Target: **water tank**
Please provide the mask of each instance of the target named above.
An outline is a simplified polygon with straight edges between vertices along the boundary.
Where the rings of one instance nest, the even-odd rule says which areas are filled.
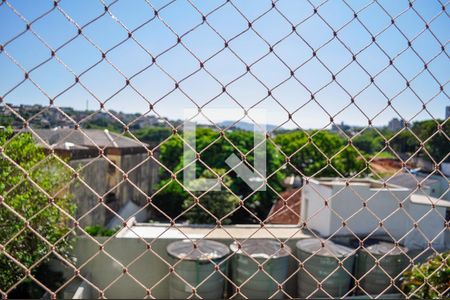
[[[227,246],[219,242],[208,240],[202,240],[194,241],[197,247],[194,247],[193,241],[187,240],[173,242],[167,246],[168,255],[173,258],[172,265],[177,263],[174,269],[177,275],[171,273],[169,284],[169,297],[172,299],[185,299],[193,294],[192,287],[196,288],[196,294],[194,298],[198,297],[207,298],[222,298],[224,289],[225,279],[219,272],[215,271],[213,262],[217,264],[223,261],[224,257],[228,255],[230,252]],[[227,270],[226,265],[226,261],[220,265],[220,270],[226,274]],[[203,281],[214,272],[215,273],[204,282]],[[189,285],[182,281],[179,276],[183,278]],[[200,287],[196,287],[201,283]]]
[[[281,247],[279,242],[274,240],[260,239],[250,239],[241,243],[241,250],[235,242],[230,245],[230,250],[236,253],[233,257],[232,264],[232,279],[235,284],[240,287],[240,291],[241,295],[236,295],[239,297],[245,296],[248,298],[266,299],[270,297],[277,299],[283,298],[283,293],[279,291],[278,284],[286,280],[288,276],[289,253],[292,251],[288,246]],[[260,264],[266,273],[259,269]]]
[[[355,257],[353,249],[328,241],[321,241],[320,239],[312,238],[310,239],[303,239],[297,242],[296,246],[298,259],[304,264],[304,268],[299,271],[298,276],[298,294],[299,298],[305,298],[309,296],[313,298],[324,297],[340,297],[346,294],[350,289],[352,282],[352,277],[348,274],[353,272]],[[321,282],[321,289],[317,290],[318,282]],[[342,263],[342,267],[339,267],[339,259]]]
[[[399,291],[393,285],[388,289],[391,284],[391,278],[395,280],[398,284],[398,277],[405,269],[409,263],[409,258],[402,252],[406,253],[407,249],[402,247],[395,247],[394,244],[386,242],[380,242],[363,249],[361,249],[358,254],[356,278],[360,280],[360,286],[366,292],[372,295],[377,295],[383,292],[383,294],[396,293]],[[379,266],[376,266],[376,262],[375,259],[379,260]],[[361,289],[358,293],[364,293]]]

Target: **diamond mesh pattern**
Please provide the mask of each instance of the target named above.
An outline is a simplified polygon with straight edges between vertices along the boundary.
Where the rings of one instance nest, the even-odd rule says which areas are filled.
[[[295,10],[285,9],[285,0],[244,5],[241,1],[213,1],[207,5],[192,0],[142,1],[130,10],[124,0],[100,1],[90,4],[82,19],[66,1],[48,1],[47,6],[28,8],[14,1],[2,0],[0,12],[9,18],[2,22],[0,48],[1,63],[9,67],[0,71],[6,82],[0,91],[1,114],[10,116],[18,129],[0,148],[0,157],[21,179],[17,182],[5,182],[0,205],[20,226],[12,235],[1,237],[0,252],[22,276],[1,292],[4,299],[29,279],[52,298],[63,297],[63,291],[74,282],[82,282],[92,290],[95,297],[105,297],[118,281],[126,277],[132,286],[145,290],[142,297],[155,298],[154,291],[168,278],[177,277],[191,290],[191,297],[203,297],[198,291],[213,275],[220,274],[228,285],[227,298],[249,297],[240,290],[261,271],[279,287],[271,296],[291,298],[298,296],[285,287],[302,272],[308,274],[316,285],[311,297],[318,291],[331,298],[337,297],[322,287],[336,271],[343,270],[355,282],[343,297],[357,292],[375,297],[360,284],[372,270],[378,269],[392,281],[380,294],[397,293],[409,298],[415,293],[406,294],[397,283],[402,273],[392,277],[381,262],[390,253],[377,257],[369,253],[375,263],[360,277],[343,267],[347,258],[332,255],[338,266],[321,280],[306,265],[320,250],[301,261],[293,251],[289,256],[295,267],[280,283],[266,267],[275,253],[260,261],[241,249],[259,268],[239,286],[223,265],[228,265],[237,254],[232,252],[219,262],[211,260],[211,273],[194,286],[176,271],[183,259],[174,263],[166,259],[156,244],[170,229],[197,245],[180,222],[194,207],[206,212],[212,220],[201,239],[208,239],[219,231],[229,240],[240,244],[262,233],[279,242],[281,249],[297,240],[300,233],[307,233],[325,242],[336,238],[343,229],[358,243],[351,255],[367,248],[368,242],[380,229],[395,243],[395,248],[408,258],[407,270],[426,252],[441,255],[433,243],[439,236],[428,236],[421,227],[430,217],[439,219],[443,225],[439,235],[448,234],[449,220],[437,208],[449,191],[448,178],[440,168],[450,154],[438,159],[426,146],[439,135],[449,142],[448,119],[440,120],[430,107],[437,102],[450,104],[446,88],[448,81],[448,4],[437,0],[424,4],[419,1],[404,2],[397,12],[387,1],[368,1],[353,5],[345,1],[305,1]],[[246,205],[258,191],[239,196],[224,180],[233,173],[232,168],[219,176],[218,184],[239,204],[224,216],[217,216],[202,203],[214,187],[200,194],[185,190],[194,201],[176,216],[170,216],[153,200],[174,182],[184,188],[180,175],[189,165],[177,169],[167,165],[157,156],[160,149],[174,138],[186,143],[181,122],[171,120],[165,103],[174,104],[175,98],[178,107],[194,108],[199,112],[187,119],[194,121],[197,116],[205,117],[219,133],[215,141],[202,149],[194,149],[197,163],[214,172],[202,156],[218,143],[225,143],[245,160],[251,158],[258,144],[245,152],[225,132],[247,118],[252,121],[251,112],[260,108],[271,107],[280,121],[266,133],[266,142],[282,156],[284,163],[264,176],[267,190],[284,203],[273,214],[286,210],[301,220],[287,238],[279,238],[267,218],[262,218]],[[72,128],[98,154],[77,167],[57,152],[36,126],[46,112],[57,115],[58,125]],[[99,209],[120,220],[120,226],[137,237],[143,251],[127,261],[109,249],[118,233],[103,239],[95,239],[81,225]],[[124,135],[145,151],[141,160],[125,169],[96,138],[89,134],[85,124],[97,118],[104,118],[121,130],[120,134],[108,134],[110,144],[119,143]],[[286,168],[306,179],[298,194],[307,188],[316,193],[323,205],[305,218],[287,204],[295,194],[285,198],[269,182]],[[30,132],[38,143],[49,149],[41,161],[30,167],[20,164],[6,150],[16,137],[25,132]],[[402,172],[402,168],[414,163],[419,154],[430,160],[434,168],[424,179],[416,179],[416,186],[400,196],[389,188],[388,182]],[[447,184],[438,202],[427,196],[426,212],[420,216],[412,215],[405,209],[412,195],[424,190],[424,183],[433,176],[440,176]],[[57,240],[49,240],[33,222],[45,210],[52,210],[64,216],[70,224],[68,231]],[[129,220],[148,209],[160,214],[169,225],[154,239],[142,237]],[[12,207],[6,200],[20,188],[35,190],[49,201],[40,211],[25,213]],[[75,183],[97,200],[81,215],[74,215],[57,201]],[[26,232],[49,249],[36,260],[25,263],[8,250]],[[48,286],[34,274],[37,267],[51,257],[64,265],[72,273],[57,287]],[[76,235],[89,241],[96,249],[84,262],[77,263],[59,252],[61,243]],[[108,195],[128,185],[139,200],[139,208],[129,216],[123,218],[108,201]],[[135,125],[153,118],[171,130],[171,135],[151,144],[142,141],[133,129]],[[109,284],[100,287],[84,269],[98,256],[106,257],[121,270],[120,274],[105,274]],[[50,190],[32,175],[52,160],[68,172],[61,185]],[[156,257],[165,269],[162,276],[150,284],[132,272],[141,259],[149,254]],[[171,180],[150,191],[138,183],[133,172],[149,164],[166,174]],[[232,226],[224,226],[224,221],[238,211],[248,215],[260,226],[244,239],[235,236]],[[225,129],[211,119],[206,110],[223,101],[243,112]],[[284,126],[291,126],[308,138],[289,154],[276,142],[274,134]],[[106,165],[116,177],[108,190],[97,190],[85,173],[97,163]],[[325,237],[310,229],[308,224],[326,210],[336,217],[340,224],[336,231]],[[384,147],[372,156],[365,155],[354,144],[355,139],[369,129],[384,141]],[[326,163],[312,174],[305,174],[293,161],[309,149],[314,149]],[[352,174],[345,174],[332,162],[349,149],[354,150],[365,167]],[[331,125],[348,143],[331,153],[314,140]],[[357,210],[343,217],[330,203],[341,194],[348,191],[363,205]],[[327,196],[313,184],[328,169],[344,182],[334,194]],[[380,225],[364,237],[348,226],[357,215],[364,211]],[[400,169],[386,177],[373,165],[383,152],[389,152],[402,164]],[[63,105],[72,105],[73,96],[90,99],[97,107],[79,119]],[[379,215],[372,205],[384,190],[397,202],[398,207],[387,215]],[[387,113],[392,113],[403,122],[392,136],[387,137],[376,123]],[[358,178],[369,173],[383,185],[368,197],[357,188]],[[397,214],[413,225],[400,239],[384,225]],[[406,155],[391,145],[404,134],[412,135],[420,146],[410,155]],[[400,246],[414,230],[428,246],[413,255]],[[37,110],[26,115],[14,104],[26,87],[31,103],[46,103]],[[424,139],[412,129],[412,122],[425,118],[433,120],[436,130]],[[350,134],[339,121],[351,111],[366,123]],[[125,97],[140,109],[133,118],[112,110],[118,107],[126,108]],[[312,132],[302,118],[310,112],[316,115],[321,129]],[[442,297],[450,291],[448,286],[443,293],[429,282],[432,272],[417,290],[426,287]],[[40,45],[35,54],[15,45],[32,40]],[[327,93],[336,96],[336,104],[331,107],[325,99]],[[383,60],[384,64],[367,64],[371,57]],[[332,15],[331,5],[339,6],[339,16]],[[405,113],[408,105],[418,107],[412,114]],[[107,88],[97,80],[107,74]],[[238,91],[243,87],[252,91],[242,96]],[[361,38],[348,40],[348,31]],[[405,28],[405,17],[415,29]],[[369,105],[368,100],[383,104],[378,107]],[[69,132],[59,143],[70,140]],[[446,260],[435,272],[448,266]],[[261,69],[265,67],[274,70],[269,74]],[[377,94],[376,100],[369,97],[368,93]],[[203,48],[199,40],[210,45]],[[296,91],[294,97],[285,90]],[[48,26],[53,21],[59,28]],[[170,63],[175,58],[179,66]],[[387,86],[386,80],[396,82]],[[280,30],[272,30],[273,23]]]

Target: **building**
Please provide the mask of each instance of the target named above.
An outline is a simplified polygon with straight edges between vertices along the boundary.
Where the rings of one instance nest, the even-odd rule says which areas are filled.
[[[450,200],[449,182],[448,179],[442,176],[438,173],[431,175],[426,173],[418,172],[413,172],[402,172],[393,176],[389,178],[387,182],[390,184],[399,186],[407,188],[412,191],[417,189],[417,193],[422,193],[428,195],[432,197],[446,200]],[[418,188],[418,184],[420,184],[420,189]]]
[[[394,118],[390,121],[389,122],[387,127],[390,131],[394,131],[395,132],[400,130],[403,126],[403,122],[397,118]]]
[[[445,120],[446,119],[450,118],[450,106],[446,106],[445,116]]]
[[[308,228],[325,237],[332,236],[351,236],[356,235],[360,238],[371,237],[392,237],[410,249],[423,249],[428,247],[427,240],[432,241],[434,249],[445,249],[449,234],[445,232],[446,212],[450,207],[450,201],[440,200],[424,194],[413,193],[410,189],[390,184],[384,184],[377,181],[366,179],[358,180],[353,178],[348,186],[345,179],[324,178],[320,180],[310,180],[304,187],[302,195],[301,212],[301,222],[306,222]]]
[[[78,178],[71,181],[70,190],[76,202],[78,217],[82,226],[91,225],[98,225],[117,224],[118,221],[112,219],[117,218],[112,211],[125,213],[124,218],[132,215],[140,210],[147,202],[147,197],[155,186],[158,180],[158,166],[149,154],[147,145],[125,136],[104,130],[46,129],[35,129],[33,134],[36,142],[48,150],[53,149],[58,156],[67,159],[70,166],[78,172]],[[139,217],[140,221],[144,220],[146,215],[140,212]],[[98,205],[101,199],[111,210],[102,205]],[[129,201],[133,201],[133,205],[129,204]],[[103,156],[99,154],[103,150]],[[157,152],[151,155],[157,156]]]
[[[280,194],[281,197],[274,203],[268,215],[267,219],[268,223],[275,224],[293,224],[291,225],[299,224],[300,218],[301,190],[297,189],[290,188]]]
[[[441,171],[445,176],[450,177],[450,162],[445,162],[441,163]]]
[[[280,198],[276,200],[268,214],[267,222],[273,224],[288,224],[295,225],[299,224],[300,220],[301,191],[302,182],[302,178],[298,176],[291,175],[284,180],[284,185],[286,189],[280,194]]]
[[[338,132],[345,131],[343,132],[350,130],[351,128],[352,127],[343,123],[345,122],[342,122],[338,125],[337,125],[334,123],[332,124],[331,129],[332,132]]]

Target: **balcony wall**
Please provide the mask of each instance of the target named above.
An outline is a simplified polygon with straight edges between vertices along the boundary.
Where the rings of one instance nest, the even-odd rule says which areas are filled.
[[[147,287],[157,286],[152,289],[152,296],[159,298],[168,298],[169,268],[162,260],[171,261],[166,252],[167,245],[174,241],[186,238],[180,231],[193,239],[204,237],[212,228],[200,227],[177,226],[178,229],[172,228],[161,235],[161,233],[169,227],[160,225],[138,224],[132,229],[152,245],[152,249],[157,255],[148,250],[142,239],[138,238],[129,230],[121,231],[116,238],[112,238],[105,246],[105,253],[98,253],[99,247],[89,237],[79,237],[75,250],[78,266],[82,266],[80,273],[90,279],[93,284],[102,289],[106,289],[104,297],[113,298],[143,298],[146,294],[146,290],[138,284],[129,275],[123,274],[121,265],[109,257],[106,252],[124,265],[130,264],[127,272]],[[249,225],[245,226],[226,226],[226,231],[235,238],[244,239],[249,237],[256,238],[273,238],[268,231],[257,226]],[[296,241],[307,236],[300,232],[298,226],[282,226],[272,225],[267,227],[280,239],[286,239],[293,236],[287,244],[294,250]],[[217,229],[206,237],[228,245],[233,241],[224,230]],[[286,289],[294,298],[296,294],[296,277],[294,276],[287,284]],[[294,272],[296,265],[295,260],[291,257],[290,273]],[[89,287],[91,297],[98,297],[98,291]],[[103,243],[108,238],[102,237],[96,238],[99,243]],[[96,255],[93,259],[89,258]]]

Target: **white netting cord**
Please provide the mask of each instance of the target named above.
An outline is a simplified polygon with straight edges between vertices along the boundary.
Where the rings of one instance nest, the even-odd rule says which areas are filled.
[[[0,44],[0,54],[23,73],[23,78],[0,95],[0,105],[23,125],[0,146],[0,158],[14,168],[22,178],[6,188],[0,198],[0,207],[23,223],[23,227],[0,243],[0,254],[20,269],[22,276],[5,290],[0,290],[4,299],[29,278],[53,299],[76,279],[80,279],[101,297],[105,297],[118,281],[126,277],[146,292],[143,297],[154,298],[153,292],[166,280],[175,276],[191,290],[191,297],[203,297],[199,291],[216,273],[229,285],[228,297],[249,297],[241,290],[258,274],[263,272],[278,288],[271,296],[298,297],[285,287],[302,272],[310,276],[316,285],[308,297],[320,292],[331,298],[336,297],[325,289],[325,282],[341,269],[356,283],[342,296],[348,296],[358,290],[370,297],[375,296],[361,287],[361,282],[372,270],[379,269],[391,282],[380,294],[387,293],[390,288],[406,297],[414,296],[417,291],[426,287],[441,297],[448,293],[448,288],[441,292],[429,282],[430,278],[448,265],[446,260],[430,274],[424,274],[421,269],[415,269],[425,280],[412,294],[407,294],[396,284],[404,272],[411,268],[427,250],[438,256],[442,254],[433,247],[433,242],[448,231],[449,221],[437,208],[437,203],[427,195],[429,210],[419,217],[411,215],[405,208],[408,199],[417,192],[424,192],[425,181],[436,175],[448,180],[441,170],[442,164],[448,159],[449,153],[439,159],[434,158],[426,146],[439,135],[450,141],[448,134],[444,129],[448,119],[441,122],[435,118],[428,106],[440,96],[449,99],[445,88],[448,82],[441,82],[429,66],[442,55],[448,59],[446,45],[430,27],[440,16],[448,16],[446,4],[438,1],[441,11],[430,18],[424,18],[412,0],[405,9],[393,16],[380,1],[371,1],[357,10],[343,0],[353,16],[337,29],[320,11],[329,1],[316,5],[308,0],[312,13],[294,23],[279,7],[282,1],[275,1],[258,15],[250,18],[236,1],[224,1],[205,14],[193,0],[185,1],[201,17],[201,21],[180,35],[162,16],[176,0],[171,1],[160,7],[146,0],[150,17],[132,29],[114,12],[120,1],[100,2],[103,12],[81,26],[56,0],[52,7],[29,21],[12,2],[3,0],[0,7],[11,12],[23,22],[25,29]],[[271,254],[261,263],[241,246],[262,232],[280,244],[280,250],[297,239],[297,235],[304,231],[322,241],[321,248],[327,249],[327,242],[338,237],[340,230],[347,230],[352,238],[358,241],[358,245],[348,257],[341,258],[330,252],[338,266],[321,279],[316,278],[313,271],[304,266],[322,250],[313,251],[307,259],[299,259],[294,251],[287,254],[290,261],[296,265],[292,272],[280,282],[265,268],[277,253]],[[193,250],[202,252],[197,245],[199,240],[207,240],[219,230],[232,242],[237,243],[241,255],[249,257],[258,267],[240,284],[220,267],[231,263],[237,254],[232,252],[219,262],[207,258],[212,267],[209,273],[194,286],[175,269],[185,262],[182,258],[174,263],[166,259],[155,244],[173,229],[183,238],[192,242]],[[303,193],[307,186],[318,195],[323,205],[299,223],[297,228],[286,238],[279,238],[269,226],[270,216],[262,218],[249,208],[248,204],[261,187],[265,187],[284,203],[274,214],[285,210],[301,219],[300,213],[287,205],[295,194],[285,198],[270,181],[287,167],[306,180],[296,193]],[[257,124],[250,114],[262,104],[272,100],[285,114],[286,120],[265,134],[264,139],[283,157],[284,163],[268,174],[262,174],[248,161],[255,153],[259,145],[254,145],[246,152],[227,136],[227,131],[246,118]],[[87,163],[76,168],[57,154],[53,146],[40,135],[33,125],[38,116],[53,109],[67,120],[73,129],[92,144],[98,154]],[[90,135],[83,126],[87,121],[101,113],[120,125],[120,135],[112,137],[110,143],[117,143],[122,135],[128,137],[145,150],[145,159],[124,171]],[[183,133],[182,125],[167,120],[159,110],[160,104],[177,92],[184,96],[199,112],[187,119],[191,121],[202,115],[219,134],[215,140],[201,150],[192,148]],[[119,220],[121,229],[131,232],[146,249],[125,263],[108,248],[120,234],[119,230],[102,241],[92,237],[80,224],[100,208]],[[219,175],[203,156],[219,142],[225,142],[242,160],[241,164],[249,167],[263,181],[257,189],[245,195],[238,194],[224,182],[236,170],[230,169]],[[199,194],[190,191],[180,178],[184,170],[198,164],[213,174],[221,188],[238,202],[237,206],[224,215],[218,217],[205,206],[203,200],[213,193],[214,186]],[[432,163],[435,169],[421,180],[415,177],[416,187],[400,197],[388,183],[422,152]],[[50,149],[43,159],[28,169],[18,163],[6,151],[16,137],[29,132],[45,149]],[[54,49],[33,27],[35,23],[44,21],[51,13],[59,13],[76,30],[77,34]],[[75,71],[59,57],[60,50],[81,37],[101,54],[98,60],[81,72]],[[24,67],[9,46],[29,32],[49,51],[50,57],[31,68]],[[84,82],[86,74],[102,63],[109,65],[123,81],[123,85],[106,97],[100,97]],[[33,78],[35,72],[51,61],[56,62],[75,79],[72,83],[54,96]],[[78,121],[58,105],[58,100],[77,86],[96,100],[99,108]],[[6,102],[25,83],[31,84],[39,94],[48,100],[48,105],[32,116],[22,116],[15,107]],[[128,75],[108,57],[113,51],[129,41],[145,53],[149,60],[133,74]],[[34,270],[53,255],[74,273],[53,291],[33,275]],[[77,218],[57,201],[75,183],[83,186],[99,201]],[[166,166],[156,153],[174,137],[188,146],[195,154],[195,160],[176,170]],[[176,38],[176,42],[158,53],[152,53],[138,37],[139,30],[157,20]],[[7,201],[25,183],[48,199],[48,203],[30,216],[24,216]],[[7,249],[27,231],[47,246],[47,251],[29,265],[22,263]],[[137,76],[150,69],[157,69],[170,79],[174,87],[157,99],[150,98],[134,83]],[[49,209],[55,209],[71,223],[69,229],[54,242],[45,237],[38,228],[33,228],[33,221]],[[111,18],[126,34],[125,38],[107,49],[103,49],[85,32],[94,26],[103,18]],[[132,120],[124,121],[109,108],[115,96],[130,88],[148,108]],[[97,286],[82,270],[99,255],[105,255],[122,270],[121,274],[102,287]],[[176,183],[194,200],[191,205],[182,209],[177,216],[170,216],[154,202],[155,198]],[[129,216],[124,217],[108,204],[107,196],[126,184],[146,201]],[[155,115],[171,131],[171,135],[150,146],[139,139],[132,127],[149,115]],[[174,48],[183,48],[193,59],[199,68],[177,80],[159,61]],[[72,236],[84,236],[99,249],[79,265],[59,253],[59,246]],[[150,208],[161,215],[169,225],[155,237],[150,239],[142,237],[130,221],[140,213]],[[190,34],[199,30],[203,26],[209,28],[224,45],[205,59],[185,42]],[[105,161],[120,178],[105,191],[96,190],[83,176],[83,172],[99,161]],[[53,160],[68,172],[68,179],[55,191],[50,192],[33,178],[33,174]],[[169,181],[148,193],[132,177],[133,172],[151,162],[168,174]],[[147,254],[155,256],[167,268],[163,276],[150,285],[140,280],[131,270]],[[244,72],[225,83],[210,68],[210,62],[226,50],[244,67]],[[224,95],[242,111],[242,115],[225,128],[208,116],[207,110]],[[184,85],[199,72],[203,72],[221,87],[218,93],[199,103]],[[246,23],[248,27],[227,39],[210,20],[223,9],[229,9]],[[302,41],[311,55],[298,66],[287,63],[277,51],[279,45],[293,36]],[[288,123],[295,124],[296,130],[307,136],[307,141],[292,152],[286,154],[272,135]],[[249,32],[256,35],[267,48],[265,53],[249,64],[234,46],[234,42]],[[200,239],[192,238],[181,225],[183,217],[197,208],[214,220]],[[274,12],[293,28],[289,33],[272,42],[258,31],[258,23]],[[230,91],[235,83],[242,81],[246,75],[256,81],[265,94],[250,105],[244,104]],[[239,211],[244,211],[260,226],[244,239],[236,237],[230,228],[225,226],[225,220]],[[300,28],[312,18],[316,18],[332,32],[332,36],[321,45],[313,46],[301,33]],[[310,98],[303,104],[293,109],[286,106],[277,91],[292,80],[306,90]],[[260,78],[255,70],[268,57],[272,57],[288,71],[284,78],[270,86]],[[315,104],[327,119],[319,130],[312,132],[302,127],[295,118],[309,104]],[[354,144],[355,139],[370,128],[384,141],[384,147],[368,159]],[[367,126],[350,136],[335,119],[349,108],[354,108],[366,118]],[[323,171],[330,170],[346,183],[331,196],[324,196],[312,183]],[[308,224],[326,210],[338,218],[339,227],[326,238],[309,229]],[[328,80],[318,88],[312,89],[297,76],[309,62],[316,62],[323,68]],[[312,147],[326,163],[311,174],[306,175],[293,162],[296,156]],[[350,61],[334,72],[321,54],[322,50],[336,41],[351,57]],[[336,112],[329,112],[319,97],[320,93],[335,84],[348,98],[347,104]],[[330,126],[334,126],[347,144],[330,154],[313,140]],[[375,118],[391,109],[403,122],[403,126],[390,137],[386,137],[373,123]],[[354,23],[358,23],[370,38],[370,42],[356,52],[341,37],[341,33]],[[340,193],[351,191],[363,205],[348,216],[343,217],[330,204]],[[345,176],[332,162],[350,148],[365,165],[354,174]],[[352,64],[357,65],[370,81],[358,91],[350,91],[341,81],[342,75]],[[370,166],[384,150],[391,153],[403,166],[385,178]],[[366,242],[381,229],[394,244],[392,250],[378,258],[367,250]],[[352,219],[363,211],[369,213],[379,225],[363,239],[348,226]],[[371,117],[358,101],[369,88],[375,88],[388,104]],[[393,56],[388,54],[379,40],[385,32],[394,27],[406,40],[405,46]],[[375,263],[360,277],[343,267],[345,262],[360,251],[364,251]],[[388,63],[376,72],[371,72],[358,58],[370,47],[376,47],[387,58]],[[394,104],[405,91],[412,93],[420,103],[422,109],[407,120]],[[370,29],[370,20],[363,19],[364,12],[375,5],[391,20],[387,26],[374,34]],[[405,220],[412,223],[412,227],[400,240],[385,227],[386,222],[400,211],[406,216]],[[368,197],[360,193],[353,183],[368,171],[381,182],[383,189],[377,190]],[[408,265],[393,277],[380,263],[395,249],[408,259]],[[425,32],[430,34],[441,50],[429,59],[424,59],[413,45]],[[422,113],[426,113],[434,122],[437,130],[423,141],[410,125]],[[411,134],[419,145],[416,151],[406,157],[397,152],[390,144],[403,133]],[[402,88],[390,96],[376,80],[388,69],[394,69],[404,81],[397,84]],[[396,63],[406,51],[412,51],[424,66],[415,74],[406,76]],[[371,209],[371,205],[384,190],[398,203],[398,207],[382,217]],[[420,30],[413,36],[404,33],[397,23],[407,13],[414,13],[423,23]],[[413,256],[400,247],[411,232],[417,232],[428,247]],[[422,97],[413,85],[424,74],[428,74],[440,90],[430,97]],[[433,215],[442,220],[443,226],[438,235],[430,238],[419,225]],[[448,186],[438,199],[450,192]],[[63,143],[69,140],[69,134],[59,141]]]

